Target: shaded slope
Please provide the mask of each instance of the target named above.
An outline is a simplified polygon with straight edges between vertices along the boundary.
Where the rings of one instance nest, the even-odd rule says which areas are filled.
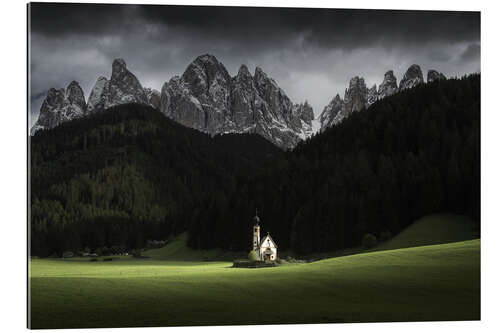
[[[416,221],[393,238],[377,247],[378,250],[384,250],[404,248],[427,245],[449,243],[479,238],[479,227],[478,223],[465,216],[446,214],[437,214],[424,217]]]

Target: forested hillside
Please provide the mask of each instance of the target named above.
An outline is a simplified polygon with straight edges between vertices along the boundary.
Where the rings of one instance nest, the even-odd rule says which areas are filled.
[[[364,234],[370,233],[376,236],[395,234],[417,219],[430,213],[443,212],[469,215],[477,222],[480,217],[480,75],[476,74],[460,79],[441,80],[415,87],[378,101],[365,110],[352,114],[348,119],[299,145],[257,176],[232,188],[227,192],[218,192],[208,201],[202,215],[192,220],[189,232],[189,245],[198,248],[223,247],[233,249],[248,249],[250,245],[251,218],[256,206],[259,210],[263,232],[270,231],[282,251],[291,249],[299,253],[321,252],[359,245]]]
[[[68,250],[76,251],[85,248],[112,247],[126,249],[142,248],[148,239],[164,239],[187,229],[196,217],[205,215],[203,202],[209,202],[221,191],[232,192],[238,182],[247,183],[249,178],[270,166],[272,159],[284,153],[260,136],[251,134],[239,135],[225,135],[213,137],[175,123],[151,107],[135,104],[121,105],[87,117],[67,122],[51,130],[42,130],[30,139],[31,165],[30,171],[31,191],[31,254],[42,256],[61,253]]]
[[[301,254],[328,251],[360,245],[363,235],[370,233],[378,237],[397,233],[423,215],[442,212],[467,215],[479,222],[480,198],[480,75],[472,75],[461,79],[440,80],[404,91],[376,102],[367,109],[354,113],[341,123],[298,145],[294,150],[284,152],[258,135],[235,134],[212,137],[174,122],[152,108],[135,104],[118,106],[88,117],[72,120],[50,130],[42,130],[30,139],[31,165],[31,254],[44,256],[65,251],[110,247],[126,249],[142,248],[148,240],[165,238],[189,230],[188,245],[194,248],[223,248],[231,250],[248,250],[250,246],[252,217],[258,207],[263,232],[270,232],[281,250],[292,250]]]

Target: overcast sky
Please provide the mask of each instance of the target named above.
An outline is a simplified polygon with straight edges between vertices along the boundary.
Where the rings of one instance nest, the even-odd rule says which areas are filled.
[[[252,73],[257,65],[277,81],[294,103],[309,100],[317,117],[336,93],[342,96],[350,78],[356,75],[363,76],[369,86],[380,83],[386,70],[393,69],[399,82],[408,67],[414,63],[421,65],[425,78],[428,69],[436,69],[448,76],[457,76],[480,71],[480,14],[476,12],[442,12],[406,11],[217,7],[108,5],[88,4],[31,4],[30,62],[31,104],[32,121],[36,120],[42,102],[48,89],[66,87],[73,79],[80,83],[87,98],[98,76],[103,75],[109,78],[113,58],[122,58],[144,86],[160,90],[163,83],[175,75],[181,75],[189,63],[199,55],[207,53],[215,55],[226,67],[231,75],[236,75],[240,64],[246,64]]]

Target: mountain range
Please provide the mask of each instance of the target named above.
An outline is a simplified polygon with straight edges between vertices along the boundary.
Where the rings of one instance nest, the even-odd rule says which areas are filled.
[[[398,85],[397,80],[392,70],[387,71],[384,76],[382,83],[378,87],[374,84],[371,88],[367,88],[365,81],[363,77],[355,76],[350,80],[348,88],[346,88],[343,99],[337,93],[321,113],[319,120],[321,124],[321,131],[339,123],[351,114],[360,110],[368,107],[377,101],[403,90],[412,88],[424,82],[422,71],[419,65],[413,64],[408,69]],[[444,74],[432,69],[427,72],[427,83],[437,80],[446,79]]]
[[[168,117],[184,125],[212,135],[226,133],[257,133],[283,149],[293,148],[298,142],[312,135],[313,108],[306,102],[294,104],[278,84],[261,69],[257,67],[253,76],[245,65],[241,66],[236,76],[231,77],[224,65],[213,56],[208,54],[197,57],[187,68],[181,76],[175,76],[163,85],[161,92],[150,88],[144,88],[134,74],[129,71],[123,59],[114,59],[112,66],[112,74],[109,80],[103,76],[98,78],[86,103],[82,89],[75,80],[65,89],[50,89],[41,107],[39,119],[30,131],[32,135],[38,130],[52,128],[65,121],[84,116],[121,104],[134,103],[149,105],[161,111]]]
[[[112,73],[109,79],[103,76],[99,76],[86,102],[83,90],[77,82],[73,81],[64,89],[50,88],[42,104],[38,119],[30,131],[33,136],[39,129],[49,129],[69,120],[89,115],[120,104],[135,103],[152,106],[171,119],[183,125],[211,135],[233,133],[256,133],[283,149],[291,149],[300,141],[309,137],[314,133],[312,121],[315,119],[313,109],[307,101],[294,104],[273,78],[269,77],[260,67],[256,67],[253,76],[246,65],[241,65],[236,76],[231,76],[223,64],[213,55],[206,54],[198,57],[189,65],[181,76],[175,76],[163,84],[161,91],[143,86],[135,75],[127,69],[124,59],[115,59],[112,64]],[[424,82],[422,72],[418,65],[411,65],[398,85],[392,70],[386,72],[381,85],[367,88],[363,77],[355,76],[350,81],[342,99],[337,93],[320,115],[321,130],[339,123],[351,114],[371,105],[376,101],[402,90],[411,88]],[[427,76],[427,82],[444,78],[443,74],[430,69]]]

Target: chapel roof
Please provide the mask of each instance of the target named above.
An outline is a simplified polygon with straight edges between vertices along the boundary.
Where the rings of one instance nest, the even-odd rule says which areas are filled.
[[[271,242],[275,245],[276,248],[277,246],[276,242],[272,239],[272,238],[269,233],[266,236],[265,235],[261,241],[259,246],[261,247],[266,239],[269,238]]]

